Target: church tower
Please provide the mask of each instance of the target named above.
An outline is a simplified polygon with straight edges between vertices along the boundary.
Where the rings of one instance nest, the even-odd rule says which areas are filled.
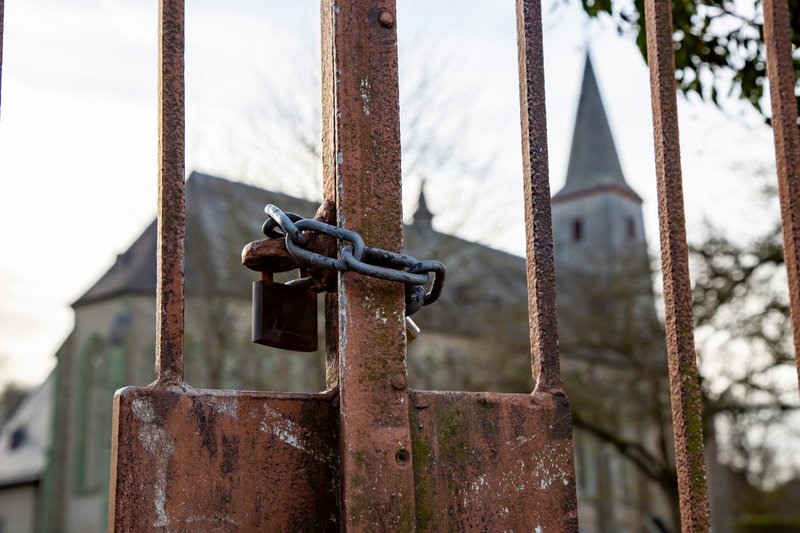
[[[618,268],[622,263],[628,264],[632,261],[641,267],[647,264],[647,253],[640,197],[627,183],[623,174],[590,58],[587,53],[577,112],[565,186],[552,198],[552,212],[556,261],[558,270],[593,271]]]
[[[587,53],[577,111],[565,186],[552,197],[552,214],[558,302],[561,337],[565,352],[596,360],[613,354],[615,344],[630,346],[628,336],[635,330],[646,338],[659,328],[654,298],[642,210],[642,200],[626,181],[624,177],[590,58]]]
[[[562,374],[575,415],[615,430],[639,442],[658,442],[661,429],[648,416],[658,404],[661,370],[664,360],[663,333],[657,316],[643,222],[642,201],[624,177],[590,58],[587,53],[579,99],[565,185],[552,197],[552,210]],[[580,522],[587,531],[645,531],[644,522],[650,520],[668,521],[669,508],[658,491],[616,450],[577,424],[574,437]]]

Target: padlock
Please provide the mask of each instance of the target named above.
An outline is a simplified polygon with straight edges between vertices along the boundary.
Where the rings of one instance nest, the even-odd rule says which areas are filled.
[[[283,284],[274,282],[271,273],[262,272],[262,280],[253,283],[252,341],[256,343],[272,347],[301,352],[311,352],[318,349],[317,315],[317,295],[308,288],[300,285]]]

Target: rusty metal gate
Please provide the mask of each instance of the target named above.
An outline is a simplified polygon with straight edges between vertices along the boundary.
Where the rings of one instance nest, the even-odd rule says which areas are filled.
[[[321,531],[326,530],[400,531],[462,529],[509,530],[577,530],[570,408],[560,386],[546,144],[539,3],[520,3],[522,85],[529,236],[529,273],[534,376],[538,384],[534,395],[416,391],[407,388],[404,295],[400,285],[341,272],[337,291],[327,296],[327,392],[316,394],[194,390],[183,382],[183,216],[184,212],[183,1],[161,1],[160,42],[160,121],[157,361],[158,379],[150,387],[122,389],[115,398],[109,528],[118,531],[173,530]],[[322,1],[323,77],[324,199],[334,203],[337,225],[362,233],[371,244],[399,253],[402,249],[400,137],[395,7],[391,1]],[[364,111],[364,86],[368,86],[369,111]]]
[[[536,0],[518,0],[517,9],[531,354],[534,393],[516,394],[419,391],[407,389],[403,290],[398,284],[340,272],[335,292],[326,296],[327,391],[315,394],[197,390],[184,383],[184,157],[183,0],[160,0],[158,255],[156,381],[146,388],[124,388],[115,395],[109,518],[109,530],[386,531],[480,530],[485,531],[578,531],[570,408],[560,380],[550,206],[540,3]],[[397,252],[403,250],[396,16],[394,0],[322,0],[323,152],[323,192],[338,225],[367,235],[372,243]],[[651,80],[670,389],[683,531],[710,531],[682,193],[670,1],[647,0],[645,17]],[[763,5],[782,217],[795,345],[800,347],[800,147],[787,0],[763,0]],[[369,111],[363,105],[364,80],[368,80]]]

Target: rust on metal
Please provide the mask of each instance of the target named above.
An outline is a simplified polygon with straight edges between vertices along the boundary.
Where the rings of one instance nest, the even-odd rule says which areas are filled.
[[[303,276],[309,275],[314,281],[314,290],[318,292],[335,290],[335,272],[310,265],[302,265],[287,249],[285,239],[273,238],[267,238],[248,243],[242,250],[242,265],[250,269],[265,274],[262,278],[271,280],[271,274],[290,271],[300,269]],[[335,238],[318,232],[305,231],[304,234],[308,241],[304,248],[312,252],[328,257],[335,257],[337,251]],[[327,200],[320,205],[315,216],[314,220],[333,225],[335,221],[335,203]]]
[[[290,254],[286,248],[285,241],[281,239],[262,239],[247,244],[242,251],[242,264],[249,269],[259,272],[269,272],[274,273],[291,271],[299,268],[299,262]]]
[[[379,16],[379,21],[382,26],[386,28],[392,28],[394,25],[394,16],[388,11],[384,9]]]
[[[788,278],[796,362],[800,382],[800,132],[797,121],[798,117],[797,102],[795,95],[795,74],[792,54],[791,29],[789,21],[789,6],[786,0],[764,0],[762,5],[764,14],[764,29],[767,57],[767,72],[770,83],[770,95],[772,110],[772,125],[774,134],[785,260]]]
[[[338,330],[339,326],[338,305],[338,292],[327,292],[324,299],[325,311],[325,340],[326,390],[335,390],[338,386],[339,365],[338,350]]]
[[[651,76],[652,105],[659,212],[659,218],[667,346],[676,464],[678,476],[680,510],[682,531],[710,531],[710,525],[704,455],[700,390],[694,343],[691,289],[689,275],[683,199],[672,34],[671,3],[667,0],[645,0],[648,59]]]
[[[338,417],[334,394],[301,394],[198,390],[180,390],[165,387],[131,388],[119,390],[114,399],[113,458],[110,494],[109,531],[124,532],[154,531],[339,531],[339,514],[337,509],[339,468],[337,431]]]
[[[336,80],[334,66],[334,58],[333,25],[331,19],[332,2],[321,1],[321,78],[322,140],[322,189],[324,202],[332,203],[335,211],[337,200],[337,162],[335,137],[336,109]],[[339,386],[339,316],[338,291],[325,294],[325,346],[326,368],[326,385],[329,390]],[[335,213],[331,223],[336,223]]]
[[[578,531],[569,405],[560,384],[558,364],[541,55],[541,28],[538,4],[520,4],[524,135],[529,215],[529,262],[535,295],[531,302],[534,374],[539,380],[534,394],[410,392],[407,386],[404,289],[402,285],[347,272],[336,275],[337,289],[326,298],[328,393],[302,394],[194,390],[183,384],[183,270],[183,156],[182,3],[162,1],[160,137],[158,381],[147,388],[124,388],[115,395],[109,511],[109,531],[169,530],[174,531],[415,531],[463,530]],[[370,244],[398,252],[403,250],[396,15],[394,1],[356,0],[345,3],[322,1],[323,141],[324,199],[316,218],[360,232]],[[252,242],[243,252],[244,265],[267,274],[294,267],[281,240]],[[309,248],[329,256],[337,253],[334,239],[309,240]]]
[[[471,522],[480,518],[484,530],[559,531],[578,532],[577,502],[572,443],[572,421],[568,400],[561,383],[558,346],[554,262],[548,162],[541,8],[539,0],[517,0],[518,49],[526,237],[526,260],[532,376],[536,387],[532,395],[488,394],[481,397],[459,392],[460,398],[449,395],[428,396],[434,408],[428,415],[429,423],[440,426],[433,446],[454,449],[446,443],[454,428],[446,425],[447,417],[436,423],[437,411],[453,413],[452,408],[471,406],[463,420],[472,419],[471,428],[457,426],[456,434],[469,434],[469,446],[487,458],[477,458],[468,466],[455,461],[447,470],[454,479],[469,479],[479,467],[483,472],[477,482],[469,485],[470,490],[480,489],[481,495],[473,494],[471,507],[462,510]],[[448,499],[443,477],[439,477],[435,490],[441,498]],[[459,502],[451,501],[448,510],[457,511]],[[464,498],[464,506],[472,500]]]
[[[399,284],[349,273],[339,273],[338,334],[340,413],[342,523],[348,531],[411,531],[415,529],[414,477],[409,424],[403,287]],[[326,177],[325,198],[330,200],[331,186],[335,184],[338,225],[359,232],[370,245],[398,252],[402,250],[402,215],[398,72],[396,24],[389,27],[379,21],[387,13],[396,19],[395,2],[373,0],[333,1],[322,1],[324,94],[323,99]]]
[[[338,351],[338,298],[336,273],[326,270],[318,273],[316,279],[319,286],[326,288],[324,300],[325,310],[325,351],[326,373],[326,389],[331,390],[337,389],[338,383],[339,366]],[[330,257],[337,256],[337,245],[335,239],[327,238],[323,235],[316,233],[309,238],[309,247],[319,249],[320,253]],[[330,198],[326,197],[317,212],[315,218],[328,224],[336,225],[336,205],[335,194]],[[323,191],[325,195],[330,194],[331,189],[335,190],[335,182],[331,188],[331,178],[327,176],[324,180]],[[316,239],[322,239],[321,243]]]
[[[0,0],[0,99],[2,94],[2,74],[3,52],[3,41],[4,9],[4,0]]]
[[[333,237],[316,232],[305,232],[308,242],[307,249],[328,257],[337,257],[337,240]],[[324,269],[311,265],[306,265],[307,273],[314,279],[316,291],[326,291],[326,302],[328,301],[327,295],[331,293],[336,294],[336,272],[328,269]],[[336,225],[336,206],[335,201],[326,199],[322,202],[313,219],[331,225]],[[327,350],[327,332],[326,334],[326,352]],[[332,390],[336,385],[327,388]],[[336,373],[338,374],[338,367]]]
[[[410,400],[416,496],[416,523],[418,531],[545,531],[578,532],[571,437],[570,410],[564,395],[548,395],[412,391]]]
[[[537,391],[549,391],[561,388],[558,346],[553,245],[548,164],[544,76],[541,16],[541,3],[537,0],[517,0],[518,44],[522,137],[526,239],[526,258],[528,278],[529,318],[533,375]]]
[[[185,235],[184,130],[184,0],[159,0],[159,55],[158,118],[159,122],[158,171],[158,198],[157,297],[156,362],[157,382],[163,384],[182,383],[184,376],[184,239]]]
[[[329,257],[333,257],[337,254],[336,239],[327,235],[315,232],[307,232],[306,235],[309,241],[307,248]],[[331,225],[336,225],[336,205],[335,200],[326,199],[322,202],[313,219]]]

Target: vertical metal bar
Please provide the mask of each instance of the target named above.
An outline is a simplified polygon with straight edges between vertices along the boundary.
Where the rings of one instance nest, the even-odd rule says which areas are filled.
[[[540,0],[517,0],[518,43],[524,186],[525,196],[526,250],[529,308],[529,320],[533,377],[538,391],[546,391],[561,388],[559,359],[553,245],[548,164],[541,14]]]
[[[658,198],[668,361],[680,509],[682,531],[710,531],[702,426],[700,389],[694,344],[691,290],[689,275],[683,199],[672,34],[671,2],[667,0],[646,0],[645,9],[648,55],[651,77],[652,105]]]
[[[340,453],[343,525],[347,531],[415,531],[415,508],[407,384],[403,286],[345,272],[339,276],[339,327]],[[399,252],[402,248],[402,222],[398,66],[394,0],[323,0],[322,19],[328,41],[322,47],[329,65],[324,97],[327,129],[326,164],[333,164],[336,185],[338,225],[360,232],[370,244]]]
[[[159,128],[158,163],[158,184],[157,304],[156,358],[157,384],[178,383],[184,380],[184,272],[183,268],[185,227],[184,152],[184,0],[159,0],[159,64],[158,109]]]
[[[3,52],[3,48],[4,10],[4,0],[0,0],[0,100],[1,102],[2,90],[2,74]]]
[[[785,260],[788,277],[796,363],[800,382],[800,131],[797,124],[798,114],[795,92],[795,75],[792,54],[791,31],[788,4],[785,0],[763,0],[765,41],[767,54],[767,72],[770,83],[770,92],[772,111],[772,124],[775,141],[776,163],[778,177]]]
[[[332,201],[336,206],[337,194],[336,139],[335,123],[336,103],[336,91],[334,71],[334,55],[333,26],[330,15],[332,3],[321,1],[321,55],[322,121],[323,201]],[[339,336],[339,322],[338,291],[325,294],[325,343],[326,365],[326,386],[330,391],[339,385],[339,356],[338,352]]]

